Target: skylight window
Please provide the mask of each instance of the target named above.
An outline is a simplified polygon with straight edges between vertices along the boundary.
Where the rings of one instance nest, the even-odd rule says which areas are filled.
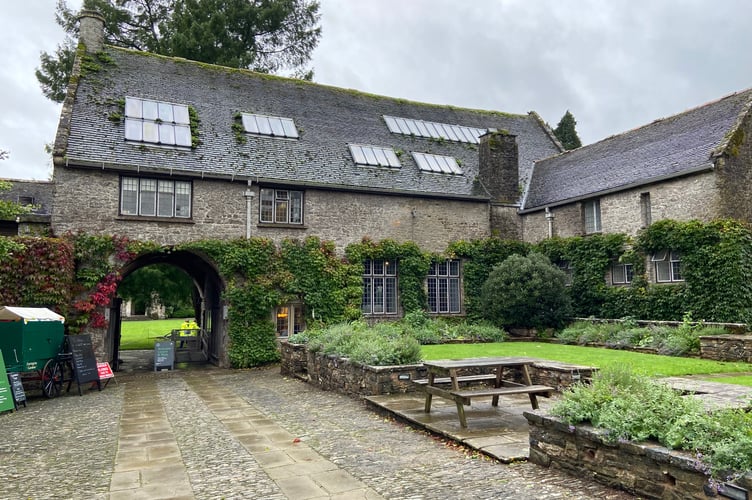
[[[458,125],[442,124],[442,123],[395,117],[384,115],[385,121],[390,132],[401,134],[428,138],[449,140],[458,142],[479,143],[479,137],[486,133],[488,129],[477,128]]]
[[[412,154],[418,166],[421,171],[446,174],[461,175],[464,173],[454,157],[438,155],[424,153],[412,152]]]
[[[393,149],[389,148],[365,145],[350,144],[349,146],[354,162],[359,165],[397,168],[401,167],[399,160]]]
[[[256,114],[242,113],[242,121],[245,131],[249,133],[254,134],[276,137],[293,138],[299,138],[298,132],[293,120],[289,118],[260,115]]]
[[[192,144],[188,106],[130,97],[126,97],[125,108],[125,136],[126,140],[159,144],[191,147]]]

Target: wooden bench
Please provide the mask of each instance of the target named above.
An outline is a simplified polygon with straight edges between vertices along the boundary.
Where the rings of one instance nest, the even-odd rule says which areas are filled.
[[[473,398],[485,397],[492,396],[492,406],[498,406],[498,396],[517,394],[528,394],[533,409],[538,409],[537,394],[548,398],[555,389],[551,387],[542,385],[515,385],[496,388],[487,388],[471,390],[467,390],[449,391],[450,395],[455,399],[455,401],[464,405],[470,405]]]
[[[483,374],[481,375],[473,375],[463,376],[457,377],[458,383],[467,382],[472,382],[490,380],[496,380],[496,374]],[[435,384],[448,384],[452,382],[451,377],[436,377],[433,382]],[[429,381],[428,379],[417,379],[412,381],[413,383],[424,386],[428,385]]]

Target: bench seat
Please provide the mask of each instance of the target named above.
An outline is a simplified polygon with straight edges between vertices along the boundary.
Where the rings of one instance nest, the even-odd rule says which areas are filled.
[[[471,382],[489,380],[496,380],[496,374],[482,374],[480,375],[475,375],[461,376],[457,378],[458,383],[467,382]],[[451,378],[447,377],[438,377],[434,379],[434,384],[444,384],[451,383]],[[417,379],[412,381],[414,383],[420,385],[428,385],[428,379]]]
[[[554,388],[542,385],[532,385],[528,386],[518,385],[515,386],[469,390],[449,391],[449,394],[459,403],[466,405],[470,405],[472,398],[485,397],[492,396],[494,400],[494,407],[499,396],[517,394],[529,394],[533,408],[537,409],[536,395],[547,397],[556,390]]]

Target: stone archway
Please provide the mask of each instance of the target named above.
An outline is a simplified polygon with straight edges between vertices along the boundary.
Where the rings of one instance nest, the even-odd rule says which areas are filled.
[[[122,270],[123,279],[140,268],[155,264],[165,264],[175,266],[190,276],[194,284],[198,299],[194,304],[200,325],[208,334],[207,358],[211,363],[224,367],[228,366],[226,325],[227,321],[226,307],[222,300],[222,295],[225,285],[217,269],[208,257],[197,252],[169,248],[162,251],[141,255],[126,265]],[[115,300],[110,311],[110,326],[106,334],[105,345],[113,362],[117,360],[120,337],[120,301]]]

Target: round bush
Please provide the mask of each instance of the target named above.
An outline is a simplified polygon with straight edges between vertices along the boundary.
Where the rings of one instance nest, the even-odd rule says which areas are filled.
[[[565,274],[559,269],[551,264],[544,255],[533,253],[527,256],[513,255],[494,267],[482,288],[480,301],[484,318],[501,327],[523,327],[540,329],[561,327],[571,315],[571,301],[565,285]]]

